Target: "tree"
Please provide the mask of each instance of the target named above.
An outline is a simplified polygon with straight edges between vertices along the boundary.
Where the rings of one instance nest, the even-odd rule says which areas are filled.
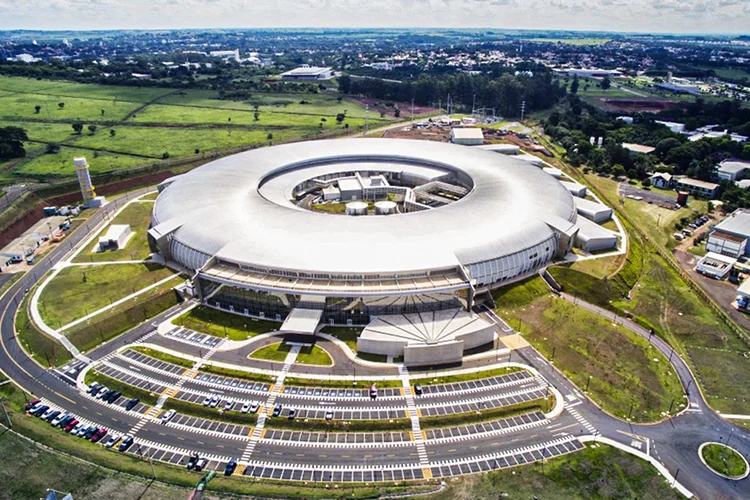
[[[40,105],[37,105],[33,108],[35,108],[35,113],[38,114],[40,113],[41,107]]]
[[[336,120],[339,124],[343,122],[345,119],[346,118],[344,113],[338,113],[336,116]]]
[[[96,130],[97,130],[97,126],[93,124],[91,124],[87,126],[87,127],[89,131],[92,135],[95,134]]]
[[[170,156],[168,152],[164,152],[162,155],[162,159],[168,159]]]
[[[395,118],[399,118],[401,113],[399,108],[397,106],[394,110],[394,116]]]
[[[80,135],[82,133],[83,127],[83,123],[80,122],[76,122],[72,124],[72,127],[75,133]]]
[[[101,109],[101,116],[104,116],[105,112],[105,110],[103,109]]]
[[[604,90],[608,90],[611,86],[611,82],[609,78],[608,77],[604,77],[600,83],[600,87]]]
[[[199,148],[195,148],[194,153],[195,155],[196,153],[196,155],[200,153],[200,149]]]
[[[339,90],[344,94],[349,94],[351,90],[351,83],[352,83],[350,75],[342,75],[338,78]]]
[[[116,133],[116,130],[114,129],[110,129],[109,133],[111,137],[115,137]]]
[[[577,93],[579,89],[579,80],[577,75],[575,75],[572,84],[571,82],[570,93],[573,94],[577,94]]]
[[[26,131],[22,128],[14,126],[9,126],[7,127],[0,127],[0,159],[8,159],[21,157],[25,156],[26,152],[22,141],[28,141],[28,137]]]
[[[46,151],[44,151],[48,154],[56,154],[60,152],[60,145],[55,143],[48,143],[46,147]]]
[[[64,108],[65,104],[64,102],[59,102],[58,105],[59,108],[62,109]]]
[[[270,131],[267,135],[267,140],[271,141],[273,139],[273,135]]]
[[[257,111],[255,111],[253,115],[254,117],[254,121],[259,121],[259,112]]]
[[[612,167],[611,171],[612,175],[616,178],[625,175],[625,169],[622,165],[618,164]]]

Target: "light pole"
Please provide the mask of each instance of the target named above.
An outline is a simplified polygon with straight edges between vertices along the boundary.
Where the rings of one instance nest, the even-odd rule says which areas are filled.
[[[590,375],[589,374],[585,390],[585,392],[588,392],[589,387],[592,376]]]

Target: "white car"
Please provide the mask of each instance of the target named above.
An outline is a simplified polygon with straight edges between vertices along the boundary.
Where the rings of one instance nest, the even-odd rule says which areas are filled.
[[[253,403],[250,408],[250,412],[252,413],[256,413],[257,412],[259,408],[259,404],[257,403]]]
[[[109,390],[106,386],[102,386],[98,391],[95,396],[96,396],[96,399],[102,399],[102,398]]]
[[[80,422],[74,426],[73,429],[70,430],[70,434],[75,435],[77,435],[81,428],[85,426],[85,424],[81,422]]]
[[[224,406],[224,410],[226,411],[230,411],[233,407],[234,404],[232,400],[227,400]]]
[[[248,413],[248,412],[250,408],[250,404],[251,403],[247,402],[245,403],[244,403],[241,409],[241,413]]]
[[[57,411],[53,408],[50,408],[44,412],[40,418],[43,420],[45,420],[55,411]]]
[[[113,434],[107,441],[104,446],[107,448],[111,448],[122,438],[122,434]]]
[[[59,425],[61,421],[70,415],[69,413],[61,413],[50,422],[53,427],[55,427]]]
[[[209,407],[210,406],[211,408],[215,408],[217,407],[219,402],[219,398],[217,396],[213,396],[211,399]]]
[[[83,425],[75,435],[79,436],[80,437],[84,435],[92,426],[87,425]]]
[[[166,424],[168,422],[173,418],[176,413],[176,411],[172,409],[168,411],[161,417],[161,420],[162,424]]]
[[[211,399],[210,397],[206,397],[203,401],[203,406],[209,406],[210,402],[211,404]]]

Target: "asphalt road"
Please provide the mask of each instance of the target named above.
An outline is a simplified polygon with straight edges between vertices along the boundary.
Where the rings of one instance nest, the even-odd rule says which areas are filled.
[[[70,380],[40,366],[27,356],[18,343],[12,321],[25,289],[29,288],[72,247],[84,239],[88,230],[118,207],[114,202],[90,218],[86,227],[74,232],[0,299],[0,366],[5,374],[29,392],[118,432],[137,432],[135,440],[157,459],[178,463],[184,459],[185,450],[195,450],[211,456],[214,467],[221,467],[223,458],[249,456],[246,474],[262,477],[303,479],[319,472],[321,478],[374,480],[422,477],[431,470],[434,475],[472,472],[516,464],[578,449],[576,436],[601,435],[648,453],[663,463],[689,489],[702,498],[750,498],[750,481],[737,482],[721,479],[703,466],[698,457],[697,446],[706,441],[726,441],[731,434],[731,444],[744,455],[750,453],[749,433],[722,419],[707,406],[687,365],[675,354],[672,361],[684,387],[691,387],[687,411],[662,423],[653,425],[633,425],[612,417],[599,409],[530,346],[512,352],[512,360],[529,364],[563,394],[566,406],[562,415],[554,420],[495,434],[466,432],[444,440],[390,444],[337,446],[312,444],[293,440],[280,444],[272,440],[260,439],[251,447],[245,437],[161,423],[94,401],[79,393]],[[131,343],[153,332],[156,324],[172,314],[172,309],[114,340],[86,354],[95,361],[108,356],[121,346]],[[433,402],[459,404],[466,400],[495,401],[506,389],[491,390],[437,397]],[[290,398],[309,406],[320,406],[320,398],[307,395]],[[652,343],[669,357],[671,348],[658,338],[651,338]],[[405,407],[402,399],[378,401],[378,405]],[[467,362],[467,367],[496,362],[494,358]],[[579,301],[579,305],[603,315],[612,314]],[[628,322],[622,323],[642,336],[649,333]],[[189,351],[187,344],[175,342],[180,351]],[[199,385],[190,383],[185,389],[199,390]],[[417,404],[425,406],[426,397]],[[366,399],[361,405],[373,405]]]

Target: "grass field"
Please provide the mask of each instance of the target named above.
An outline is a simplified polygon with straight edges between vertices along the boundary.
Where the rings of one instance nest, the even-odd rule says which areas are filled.
[[[333,363],[329,354],[323,349],[315,345],[301,347],[296,359],[295,363],[306,365],[312,365],[331,366]],[[283,362],[291,349],[291,345],[285,342],[280,342],[265,346],[251,353],[250,358],[281,362]]]
[[[449,482],[448,488],[437,494],[428,496],[428,500],[485,500],[510,499],[579,500],[604,499],[677,500],[683,498],[650,464],[625,452],[603,445],[590,445],[582,451],[549,460],[544,463],[536,462],[527,466],[491,472],[487,474],[464,476],[460,481]]]
[[[736,451],[730,447],[720,444],[707,444],[701,451],[702,456],[710,468],[726,476],[733,477],[739,477],[747,472],[747,466],[741,455]]]
[[[581,388],[588,391],[591,397],[606,410],[619,417],[631,416],[634,421],[652,421],[660,419],[661,413],[667,411],[673,398],[678,404],[682,399],[682,390],[679,380],[665,357],[645,340],[621,326],[617,326],[595,314],[548,294],[542,296],[537,293],[537,297],[525,304],[516,301],[509,307],[498,304],[497,313],[511,321],[520,319],[523,336]],[[529,296],[532,285],[528,284],[517,285]]]
[[[48,154],[42,154],[19,163],[13,172],[21,176],[52,177],[69,177],[75,175],[75,169],[73,165],[73,158],[80,157],[86,157],[92,174],[107,172],[153,163],[155,160],[123,154],[101,152],[97,154],[93,151],[71,147],[62,146],[58,153]]]
[[[44,366],[60,366],[72,359],[70,354],[65,347],[56,340],[45,335],[35,327],[29,318],[28,311],[28,303],[32,292],[29,293],[20,304],[17,314],[15,326],[19,341],[27,352],[40,364]]]
[[[137,108],[138,104],[128,102],[80,97],[45,95],[29,93],[2,93],[0,97],[0,119],[11,121],[17,118],[39,121],[57,120],[74,121],[104,121],[123,120],[132,109]],[[35,105],[42,106],[40,112],[36,114]],[[64,107],[59,107],[59,103],[64,103]],[[101,110],[105,110],[102,116]]]
[[[98,237],[90,247],[84,249],[74,258],[72,262],[98,262],[132,260],[145,260],[150,256],[151,252],[149,248],[147,233],[153,209],[153,203],[134,201],[129,205],[102,230],[99,235],[104,235],[112,224],[129,224],[133,234],[126,243],[125,248],[100,252],[93,251],[98,247]]]
[[[116,265],[84,266],[71,266],[63,269],[42,291],[39,301],[39,309],[45,323],[51,327],[58,328],[99,309],[103,308],[120,299],[172,275],[171,271],[157,264],[118,264]]]
[[[172,323],[195,331],[220,337],[227,337],[231,340],[245,340],[259,334],[278,330],[282,323],[279,322],[249,318],[203,306],[198,306],[175,319]]]
[[[350,327],[338,327],[326,326],[321,331],[321,333],[325,333],[331,335],[344,343],[355,353],[357,353],[357,339],[362,332],[362,328]]]
[[[129,86],[115,86],[88,84],[60,81],[38,80],[29,78],[0,76],[0,91],[28,93],[34,93],[42,95],[80,97],[99,99],[144,103],[171,92],[173,89],[153,88],[141,88]]]

